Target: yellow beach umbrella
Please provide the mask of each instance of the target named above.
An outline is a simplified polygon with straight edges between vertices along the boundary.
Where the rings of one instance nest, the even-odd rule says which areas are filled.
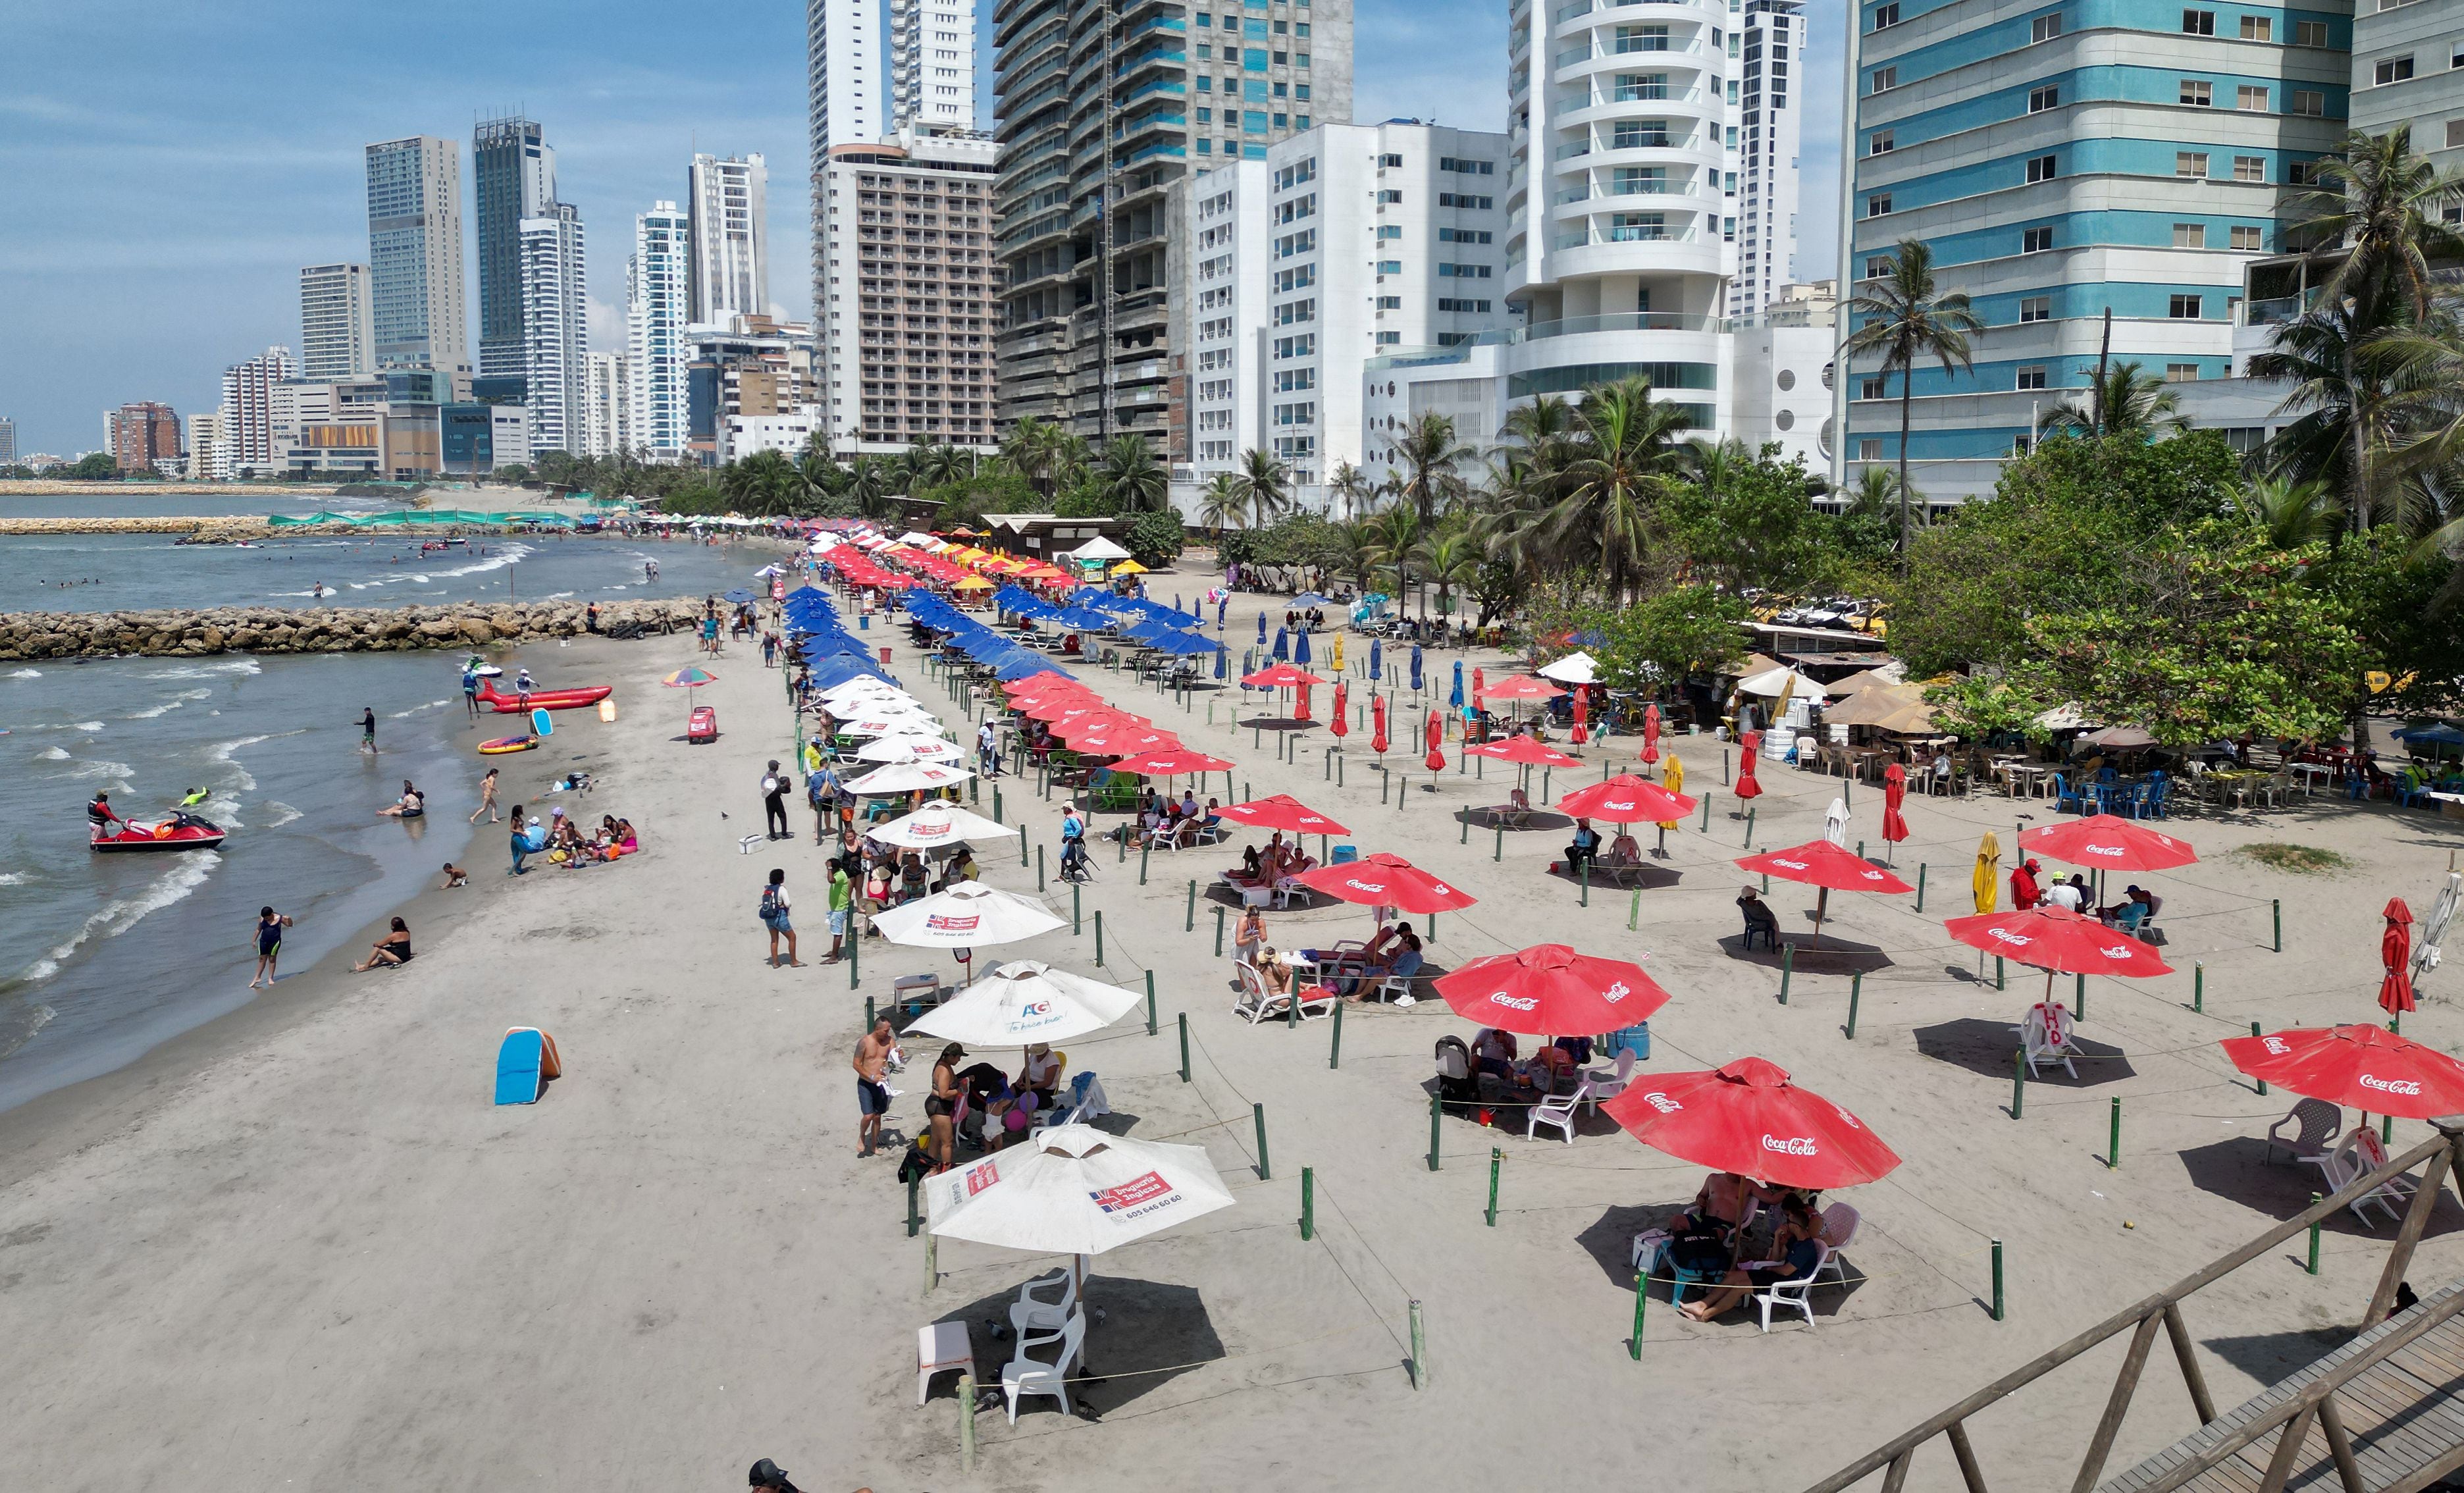
[[[1148,568],[1133,560],[1121,561],[1111,570],[1112,575],[1134,575],[1146,573]]]
[[[957,582],[955,589],[970,591],[994,589],[993,583],[979,576],[971,576]]]
[[[1682,761],[1672,750],[1663,757],[1663,787],[1672,793],[1682,792],[1684,778]],[[1678,827],[1676,822],[1663,822],[1657,826],[1664,830],[1672,830]]]
[[[1993,833],[1988,832],[1983,837],[1977,854],[1972,879],[1972,888],[1975,911],[1979,914],[1992,913],[1998,907],[2000,884],[1998,841]]]
[[[1333,640],[1331,662],[1331,669],[1339,675],[1345,668],[1344,642],[1343,635],[1338,631]]]

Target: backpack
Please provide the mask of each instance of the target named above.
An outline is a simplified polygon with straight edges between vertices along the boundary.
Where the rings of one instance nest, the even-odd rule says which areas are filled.
[[[758,912],[760,921],[766,925],[775,924],[781,912],[778,895],[778,888],[774,885],[765,885],[761,891]]]

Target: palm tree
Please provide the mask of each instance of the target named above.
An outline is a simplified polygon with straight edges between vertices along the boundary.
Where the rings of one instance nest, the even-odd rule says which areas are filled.
[[[1011,466],[1040,493],[1048,497],[1055,489],[1054,470],[1059,454],[1057,427],[1030,415],[1018,421],[1003,443],[1002,453]]]
[[[1247,496],[1240,488],[1238,476],[1230,472],[1218,472],[1209,482],[1202,494],[1197,516],[1203,526],[1217,530],[1246,527],[1251,504]]]
[[[1899,490],[1897,473],[1888,468],[1867,466],[1860,469],[1857,483],[1842,492],[1842,515],[1878,516],[1895,511]]]
[[[1551,473],[1563,472],[1578,455],[1582,430],[1573,405],[1561,396],[1545,394],[1536,397],[1531,404],[1516,407],[1507,415],[1502,433],[1506,442],[1521,450],[1529,463],[1538,471]]]
[[[1398,608],[1408,606],[1410,596],[1410,579],[1421,525],[1418,512],[1411,503],[1398,497],[1363,519],[1366,557],[1375,568],[1396,574]]]
[[[1356,516],[1367,510],[1378,495],[1379,487],[1355,466],[1347,460],[1338,461],[1330,477],[1328,485],[1330,494],[1340,502],[1339,516],[1347,517]]]
[[[2279,428],[2258,454],[2256,468],[2268,474],[2325,484],[2344,495],[2342,506],[2352,516],[2356,529],[2367,529],[2378,501],[2390,495],[2391,470],[2383,458],[2398,437],[2396,392],[2384,377],[2389,336],[2400,329],[2366,319],[2358,301],[2325,301],[2275,329],[2271,349],[2249,360],[2253,378],[2289,382],[2294,385],[2276,412],[2296,417]]]
[[[1579,409],[1587,451],[1566,471],[1571,492],[1552,508],[1549,521],[1553,539],[1570,559],[1579,555],[1594,567],[1608,597],[1620,601],[1635,588],[1648,549],[1651,522],[1664,485],[1678,478],[1690,453],[1683,437],[1691,417],[1677,406],[1655,400],[1647,380],[1637,378],[1590,390]]]
[[[1372,519],[1365,516],[1336,523],[1331,527],[1324,558],[1324,568],[1352,579],[1361,593],[1368,592],[1376,562],[1371,531]]]
[[[2341,526],[2342,505],[2325,485],[2315,481],[2298,482],[2279,477],[2261,477],[2251,482],[2235,498],[2234,509],[2245,520],[2267,534],[2271,545],[2281,550],[2297,549],[2332,535]]]
[[[1075,432],[1059,431],[1050,437],[1050,478],[1056,489],[1074,487],[1083,482],[1094,465],[1094,451],[1087,438]]]
[[[1450,616],[1453,591],[1460,586],[1467,586],[1478,572],[1483,560],[1479,545],[1465,529],[1452,528],[1426,538],[1414,548],[1419,571],[1438,586],[1441,617]]]
[[[1155,458],[1142,434],[1132,433],[1114,437],[1103,450],[1098,474],[1099,486],[1126,514],[1162,511],[1169,494],[1169,473]]]
[[[1394,439],[1395,465],[1401,470],[1394,491],[1412,506],[1419,522],[1427,525],[1440,511],[1462,499],[1469,490],[1458,468],[1478,455],[1471,447],[1458,443],[1452,419],[1430,411],[1417,418]]]
[[[1252,512],[1257,527],[1265,527],[1288,512],[1292,505],[1289,468],[1261,449],[1252,447],[1244,452],[1240,470],[1229,474],[1233,486]]]
[[[2187,426],[2179,411],[2179,396],[2160,376],[2145,371],[2138,361],[2125,361],[2110,365],[2101,387],[2095,387],[2093,370],[2089,370],[2092,387],[2084,398],[2068,401],[2043,416],[2038,425],[2037,434],[2068,433],[2083,435],[2094,434],[2101,410],[2104,433],[2150,439],[2179,431]]]
[[[1919,239],[1903,239],[1884,263],[1885,273],[1851,300],[1845,314],[1864,321],[1843,343],[1842,361],[1880,354],[1884,378],[1896,370],[1901,376],[1901,426],[1898,462],[1902,573],[1904,578],[1913,527],[1909,503],[1908,454],[1914,362],[1926,358],[1938,359],[1945,373],[1972,367],[1969,335],[1983,328],[1966,294],[1938,292],[1930,249]]]

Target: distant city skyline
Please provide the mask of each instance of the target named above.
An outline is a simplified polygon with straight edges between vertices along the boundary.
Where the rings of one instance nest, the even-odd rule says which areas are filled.
[[[72,454],[96,448],[98,410],[157,398],[185,412],[216,407],[224,370],[275,345],[299,342],[302,267],[368,261],[364,146],[426,134],[460,143],[468,357],[478,353],[476,251],[469,151],[475,123],[514,112],[547,122],[558,153],[558,194],[613,237],[588,260],[588,343],[596,351],[625,345],[625,230],[656,200],[686,201],[693,154],[767,156],[770,295],[782,317],[807,320],[809,243],[803,17],[792,8],[689,14],[630,0],[557,0],[514,11],[454,0],[413,13],[374,12],[339,31],[304,3],[276,0],[239,11],[163,12],[102,1],[19,13],[0,71],[0,152],[10,159],[21,209],[0,220],[0,261],[11,266],[12,294],[0,299],[0,417],[13,422],[17,451]],[[1502,128],[1506,85],[1493,40],[1504,37],[1506,0],[1355,0],[1358,30],[1379,42],[1358,50],[1355,119],[1415,115],[1466,127]],[[1800,273],[1829,274],[1834,236],[1829,190],[1839,110],[1834,69],[1816,64],[1809,84]],[[979,4],[978,125],[989,129],[990,9]],[[1813,57],[1836,56],[1843,23],[1837,6],[1814,11]],[[490,47],[440,55],[434,36],[484,26]],[[235,105],[261,93],[279,106]]]

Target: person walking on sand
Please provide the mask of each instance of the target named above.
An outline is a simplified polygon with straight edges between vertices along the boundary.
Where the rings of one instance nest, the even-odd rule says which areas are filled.
[[[257,964],[249,988],[258,988],[260,981],[269,990],[275,979],[282,931],[294,925],[294,919],[286,914],[278,914],[272,906],[262,907],[256,930]]]
[[[766,837],[771,840],[793,839],[793,833],[788,822],[783,798],[788,786],[788,779],[781,774],[779,759],[768,759],[764,775],[759,780],[759,790],[763,796]]]
[[[861,1039],[853,1059],[858,1100],[860,1158],[873,1156],[878,1146],[881,1125],[890,1098],[884,1080],[889,1058],[895,1043],[889,1016],[878,1016],[870,1031]]]
[[[831,946],[825,962],[834,964],[842,958],[844,941],[849,932],[849,923],[852,913],[853,885],[845,860],[835,860],[831,863],[831,873],[828,896],[828,917]]]
[[[469,823],[475,823],[483,813],[488,815],[490,823],[500,823],[500,817],[496,812],[496,801],[499,770],[492,767],[486,771],[480,784],[481,801],[469,818]]]
[[[376,743],[376,719],[372,707],[363,707],[363,714],[362,721],[363,737],[360,747],[361,752],[367,755],[375,755],[377,750]]]
[[[466,662],[461,678],[461,687],[465,698],[467,718],[473,722],[478,720],[480,713],[477,697],[480,684],[480,677],[476,670],[475,662]]]
[[[779,942],[782,934],[787,940],[786,967],[803,967],[797,956],[797,935],[792,927],[790,898],[784,884],[783,868],[773,868],[761,894],[757,913],[769,933],[769,962],[773,969],[780,967]]]

